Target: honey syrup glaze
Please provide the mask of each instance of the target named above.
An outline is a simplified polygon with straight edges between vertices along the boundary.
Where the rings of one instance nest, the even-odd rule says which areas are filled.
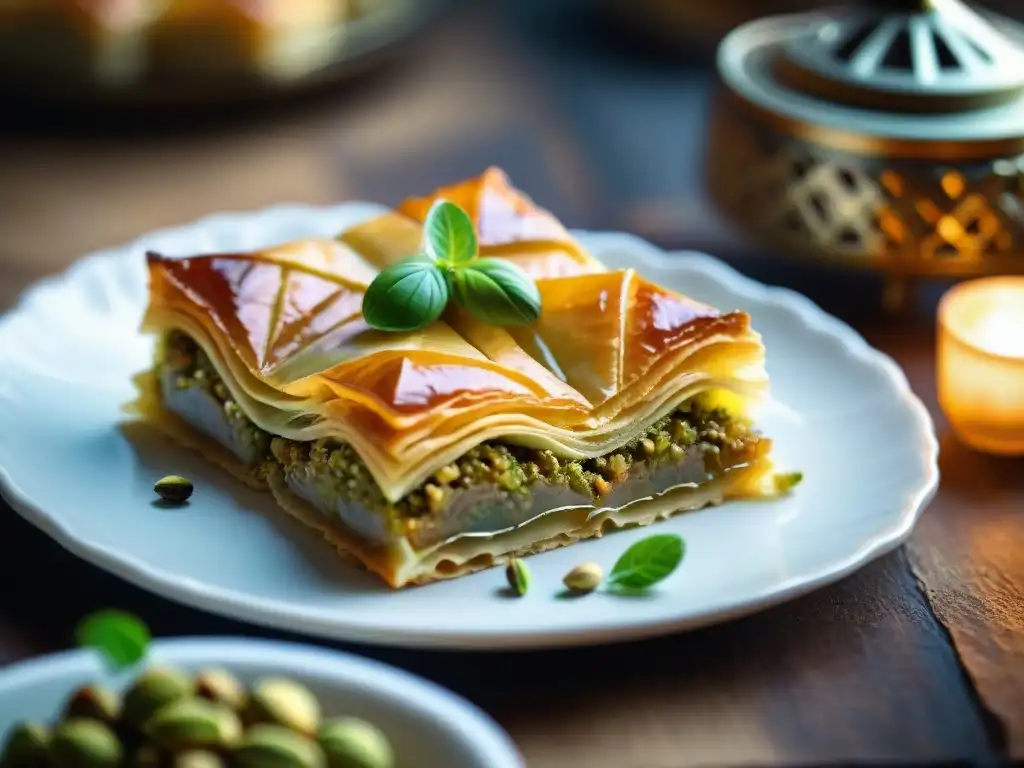
[[[726,313],[647,281],[632,269],[609,270],[583,249],[551,214],[537,207],[495,168],[481,176],[404,203],[397,209],[351,227],[334,239],[310,239],[253,252],[175,258],[149,253],[151,303],[143,327],[156,333],[190,329],[222,372],[241,408],[257,404],[264,415],[282,404],[306,403],[317,418],[316,437],[333,436],[352,443],[390,496],[415,475],[429,473],[431,460],[500,436],[533,435],[529,440],[565,444],[566,455],[590,455],[599,443],[602,450],[659,416],[689,388],[705,380],[710,387],[749,389],[764,382],[762,343],[744,312]],[[456,200],[469,212],[481,234],[481,255],[514,260],[534,275],[542,298],[542,316],[532,325],[503,328],[484,325],[451,306],[440,321],[414,333],[384,333],[370,330],[361,316],[362,295],[372,278],[409,248],[431,205],[440,197]],[[285,418],[262,418],[255,412],[248,414],[268,432],[288,435]]]

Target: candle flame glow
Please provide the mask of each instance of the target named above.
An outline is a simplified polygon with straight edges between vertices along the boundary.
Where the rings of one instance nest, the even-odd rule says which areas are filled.
[[[1010,357],[1024,357],[1024,304],[1014,306],[998,305],[992,307],[978,318],[977,325],[971,330],[970,335],[979,348],[990,353]]]

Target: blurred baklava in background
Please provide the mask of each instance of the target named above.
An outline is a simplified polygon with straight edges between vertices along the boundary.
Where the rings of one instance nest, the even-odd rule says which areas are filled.
[[[37,91],[93,87],[108,91],[183,85],[208,87],[241,79],[282,86],[306,79],[405,36],[443,4],[438,0],[0,0],[0,64],[5,72],[4,80],[30,84]]]

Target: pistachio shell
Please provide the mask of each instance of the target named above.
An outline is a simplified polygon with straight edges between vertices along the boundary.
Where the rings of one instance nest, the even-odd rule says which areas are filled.
[[[41,768],[46,765],[49,752],[50,740],[50,735],[46,727],[37,723],[23,723],[11,730],[0,758],[0,766],[7,768]]]
[[[581,592],[588,592],[597,588],[600,584],[603,578],[603,571],[597,564],[591,563],[585,563],[574,568],[564,577],[563,582],[565,586],[574,591]]]
[[[73,718],[63,722],[55,729],[51,745],[51,753],[53,764],[56,768],[117,768],[121,764],[123,757],[122,745],[111,728],[97,720],[86,718]]]
[[[386,737],[377,727],[370,723],[356,718],[340,718],[325,723],[319,731],[318,740],[327,758],[328,768],[393,768],[395,761],[393,750]]]
[[[229,747],[237,742],[241,734],[242,727],[237,715],[225,706],[198,698],[187,698],[173,702],[160,709],[147,720],[144,727],[145,735],[159,748],[171,751],[190,749],[221,749]]]
[[[172,475],[159,479],[154,486],[154,491],[165,501],[173,503],[183,503],[191,497],[194,489],[193,484],[185,478],[180,476]]]
[[[91,685],[80,689],[74,693],[67,703],[64,712],[64,719],[75,717],[84,717],[96,719],[108,724],[114,724],[120,716],[121,708],[121,701],[118,695],[105,687],[97,685]]]
[[[273,724],[282,725],[309,736],[314,736],[320,723],[321,714],[320,705],[314,694],[302,685],[284,678],[266,678],[256,683],[250,696],[246,712],[246,721],[251,724]]]
[[[181,753],[175,756],[172,764],[172,768],[224,768],[226,762],[217,754],[213,752],[202,750],[190,750]]]
[[[235,710],[240,710],[245,704],[247,696],[244,685],[234,676],[225,670],[216,669],[202,671],[196,679],[195,688],[195,694],[202,698],[225,705]]]
[[[155,712],[168,704],[187,697],[192,693],[193,684],[190,678],[182,672],[172,669],[155,667],[150,669],[138,678],[125,695],[122,716],[126,724],[139,730]]]
[[[234,753],[234,764],[239,768],[324,768],[325,760],[323,752],[315,741],[283,726],[270,724],[260,724],[252,727],[245,735]]]

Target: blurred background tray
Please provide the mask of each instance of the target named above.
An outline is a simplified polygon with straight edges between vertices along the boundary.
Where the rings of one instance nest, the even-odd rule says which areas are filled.
[[[220,108],[267,101],[327,87],[357,76],[408,50],[412,40],[453,4],[453,0],[328,0],[318,3],[324,8],[346,8],[349,16],[325,25],[310,19],[299,26],[302,38],[273,40],[274,22],[257,21],[240,11],[211,10],[217,2],[227,9],[244,5],[245,0],[204,0],[197,6],[203,15],[179,22],[177,32],[158,11],[132,34],[117,31],[117,24],[101,18],[105,0],[88,0],[94,10],[86,15],[66,0],[23,3],[23,7],[50,5],[49,18],[36,9],[20,12],[0,8],[0,94],[16,103],[38,106],[141,111]],[[286,5],[293,0],[274,0],[283,3],[280,15],[285,17],[294,7]],[[155,0],[125,0],[125,5],[151,5]],[[187,5],[191,0],[165,0],[171,7]],[[168,38],[177,48],[168,56]]]

